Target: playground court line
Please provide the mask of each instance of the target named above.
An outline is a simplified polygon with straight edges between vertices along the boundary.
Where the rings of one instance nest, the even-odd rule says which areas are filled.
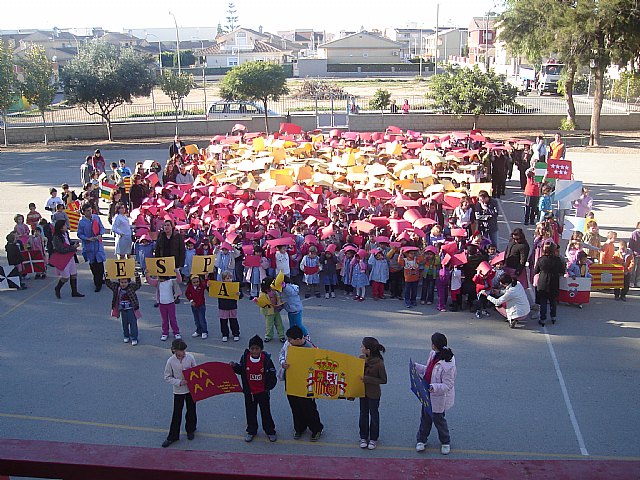
[[[589,456],[573,407],[569,395],[559,363],[549,334],[545,326],[543,331],[553,365],[555,370],[556,376],[559,382],[564,401],[574,433],[576,437],[580,451],[582,456]],[[501,200],[497,199],[499,207],[509,232],[513,231],[512,227],[503,207]],[[526,291],[531,303],[533,303],[532,285]]]
[[[166,434],[166,428],[147,427],[134,425],[115,424],[69,419],[28,415],[5,413],[0,413],[0,418],[17,420],[95,427],[120,430],[144,432]],[[515,458],[537,458],[558,460],[585,459],[584,455],[574,454],[505,451],[453,449],[453,454],[493,456]],[[302,440],[288,440],[279,438],[277,443],[288,445],[300,445],[300,444],[360,451],[358,443],[333,443],[320,441],[316,443]],[[198,431],[198,436],[206,438],[233,440],[244,443],[244,436],[236,435],[209,433]],[[640,457],[620,456],[589,455],[588,459],[601,460],[624,461],[640,461]],[[378,445],[377,451],[415,452],[413,447],[386,445]],[[432,453],[439,452],[438,448],[427,448],[427,452]],[[267,442],[266,438],[255,440]]]

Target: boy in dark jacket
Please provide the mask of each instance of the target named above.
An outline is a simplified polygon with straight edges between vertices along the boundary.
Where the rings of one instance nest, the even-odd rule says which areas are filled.
[[[23,280],[25,276],[22,272],[22,252],[24,248],[21,241],[18,238],[15,232],[10,232],[6,237],[7,243],[5,246],[7,261],[10,266],[15,266],[20,274],[20,285],[19,289],[23,290],[27,288]]]
[[[131,341],[132,346],[138,345],[138,328],[137,321],[141,315],[139,309],[139,302],[136,292],[141,286],[141,282],[140,277],[135,276],[135,284],[128,279],[119,279],[116,283],[106,278],[106,286],[113,291],[112,304],[112,316],[117,318],[120,315],[122,323],[124,343],[128,343]]]
[[[269,354],[263,351],[264,345],[262,339],[257,335],[250,339],[249,346],[242,355],[240,363],[230,362],[234,372],[241,377],[245,402],[245,409],[247,424],[245,442],[251,442],[257,433],[258,426],[257,415],[257,408],[260,407],[263,429],[267,435],[270,442],[277,441],[275,426],[270,409],[270,391],[275,387],[277,380],[275,367]]]

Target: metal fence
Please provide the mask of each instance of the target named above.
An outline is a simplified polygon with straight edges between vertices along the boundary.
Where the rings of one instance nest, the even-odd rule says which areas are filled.
[[[302,99],[290,97],[283,98],[279,101],[269,103],[268,108],[281,115],[322,112],[346,112],[350,104],[350,97],[345,96],[332,99]],[[172,120],[176,116],[172,103],[150,103],[125,104],[115,108],[111,114],[111,121],[116,122]],[[503,114],[566,114],[567,108],[565,100],[558,96],[530,96],[518,96],[516,106],[505,106],[497,109],[496,113]],[[46,113],[46,122],[52,124],[99,124],[103,122],[101,116],[88,114],[83,108],[58,104]],[[179,119],[204,119],[206,111],[212,102],[183,102],[178,113]],[[623,114],[630,111],[640,112],[640,102],[633,103],[622,100],[605,99],[603,103],[602,114]],[[41,121],[40,112],[36,109],[7,115],[8,126],[40,125]],[[421,95],[397,98],[398,107],[406,98],[411,106],[411,112],[435,113],[428,99]],[[577,115],[591,115],[593,98],[582,95],[573,97]],[[363,113],[377,111],[370,106],[371,97],[354,96],[358,111]],[[219,118],[250,118],[252,114],[215,114],[208,117],[212,119]]]

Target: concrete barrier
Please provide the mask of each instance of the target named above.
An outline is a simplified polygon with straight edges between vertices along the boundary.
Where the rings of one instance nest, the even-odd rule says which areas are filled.
[[[363,113],[349,116],[349,130],[354,131],[383,131],[391,124],[404,130],[408,129],[425,132],[469,130],[473,127],[473,115],[456,116],[414,112],[407,114],[393,114]],[[499,115],[481,115],[477,125],[481,130],[494,131],[546,131],[557,130],[564,115],[529,114]],[[264,117],[228,120],[181,120],[179,129],[182,136],[210,136],[229,133],[236,123],[243,123],[249,131],[264,131]],[[141,121],[122,123],[114,123],[112,130],[114,140],[173,136],[175,131],[175,122],[170,121]],[[106,127],[102,124],[79,124],[65,125],[47,125],[47,134],[49,141],[107,139]],[[640,113],[631,113],[601,116],[601,131],[633,131],[640,130]],[[8,139],[10,144],[39,143],[43,138],[43,126],[31,126],[10,126],[7,131]],[[307,131],[316,129],[316,117],[312,114],[292,114],[291,121]],[[580,129],[588,129],[590,124],[590,115],[577,115],[576,120]],[[270,131],[276,130],[281,122],[286,121],[285,117],[269,117]],[[0,129],[0,139],[4,132]]]

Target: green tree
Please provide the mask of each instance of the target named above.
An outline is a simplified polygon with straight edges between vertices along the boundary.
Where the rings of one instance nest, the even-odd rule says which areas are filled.
[[[227,23],[226,22],[225,28],[226,32],[230,32],[234,30],[238,27],[238,22],[239,16],[238,18],[236,7],[234,2],[229,2],[227,5],[227,9],[226,13],[227,13],[226,19]]]
[[[87,44],[81,49],[79,55],[70,61],[63,71],[62,76],[66,96],[70,103],[80,105],[88,114],[100,116],[105,122],[109,141],[113,141],[112,130],[111,114],[115,108],[126,103],[132,103],[133,98],[149,96],[155,82],[154,75],[149,66],[152,61],[150,57],[136,52],[131,48],[122,48],[118,46],[98,41],[94,41]]]
[[[170,99],[175,110],[175,135],[179,135],[178,128],[178,112],[183,99],[187,96],[195,85],[192,75],[183,73],[181,74],[175,74],[171,71],[165,70],[163,74],[160,78],[160,86],[162,90]]]
[[[431,99],[433,108],[437,111],[461,116],[465,114],[472,114],[474,118],[474,128],[476,128],[480,116],[489,113],[495,113],[498,109],[516,105],[517,88],[507,83],[504,75],[499,75],[491,71],[485,73],[475,64],[472,69],[468,68],[453,69],[449,67],[444,73],[433,75],[426,98]]]
[[[265,121],[265,130],[269,134],[268,113],[268,102],[273,101],[277,102],[281,96],[289,93],[283,68],[277,64],[257,61],[255,62],[248,62],[232,68],[225,76],[220,84],[220,95],[227,100],[243,100],[260,101],[263,105]]]
[[[590,66],[593,77],[594,97],[590,129],[590,146],[598,146],[600,141],[600,118],[604,95],[606,69],[612,64],[625,68],[637,64],[640,59],[640,13],[636,0],[589,0],[579,1],[529,0],[507,0],[507,9],[503,15],[501,23],[502,32],[501,37],[516,53],[520,47],[535,45],[539,53],[549,53],[558,52],[567,65],[569,72],[569,78],[566,85],[566,92],[569,97],[573,89],[573,80],[579,66]],[[569,115],[576,112],[569,105]]]
[[[51,62],[46,56],[43,47],[38,45],[30,45],[27,49],[24,56],[19,60],[19,64],[23,71],[23,78],[20,82],[20,90],[30,103],[36,105],[39,109],[42,118],[44,134],[44,143],[48,144],[46,129],[46,121],[45,114],[53,101],[57,89]]]
[[[390,104],[391,99],[391,95],[389,91],[384,89],[377,89],[373,96],[369,102],[369,106],[375,110],[380,110],[383,118],[384,116],[384,111]]]
[[[13,51],[11,47],[0,41],[0,112],[2,119],[4,138],[4,146],[7,147],[7,130],[8,126],[6,120],[7,109],[12,105],[14,100],[17,80],[15,74],[14,68]]]

